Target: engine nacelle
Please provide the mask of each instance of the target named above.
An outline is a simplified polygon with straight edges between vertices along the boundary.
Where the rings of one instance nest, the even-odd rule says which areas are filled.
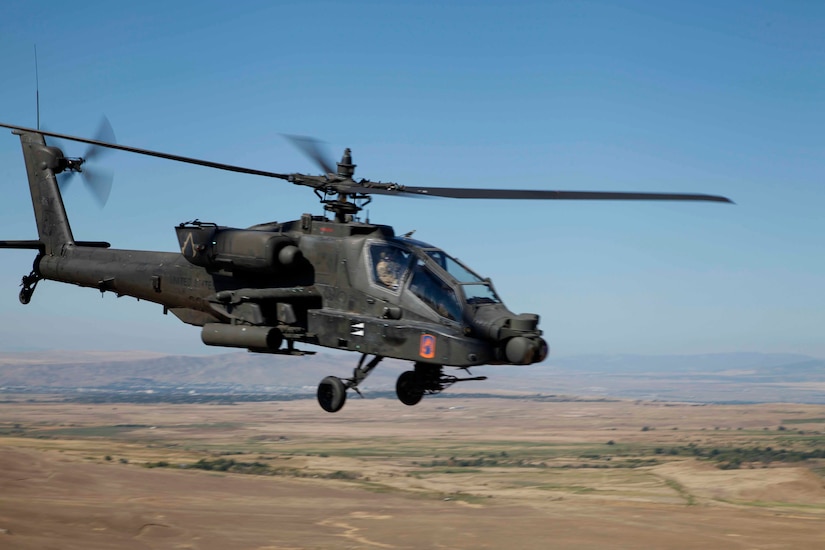
[[[175,228],[183,256],[191,263],[212,270],[242,271],[262,273],[276,273],[297,264],[303,256],[293,239],[279,233],[265,231],[228,228],[209,223],[196,222],[183,224]]]

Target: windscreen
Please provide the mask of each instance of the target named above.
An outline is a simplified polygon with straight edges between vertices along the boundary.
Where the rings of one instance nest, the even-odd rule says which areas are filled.
[[[462,309],[452,288],[429,270],[423,261],[419,260],[414,264],[413,273],[409,287],[410,291],[429,307],[445,318],[460,322],[462,318]]]
[[[467,303],[475,305],[483,304],[500,303],[500,300],[495,293],[488,282],[482,279],[458,261],[440,250],[429,250],[425,252],[430,258],[462,285]]]

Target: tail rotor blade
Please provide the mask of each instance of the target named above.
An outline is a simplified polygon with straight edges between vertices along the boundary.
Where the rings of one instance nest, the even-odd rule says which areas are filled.
[[[74,178],[75,172],[68,171],[58,175],[57,179],[60,190],[65,193],[69,189]]]
[[[89,161],[97,160],[111,149],[94,144],[90,144],[82,157],[84,161],[82,170],[80,173],[84,182],[101,208],[106,204],[110,195],[113,181],[113,172],[95,165],[90,165]],[[116,143],[114,131],[107,117],[102,116],[95,134],[95,141],[110,143]],[[78,171],[67,170],[57,177],[61,192],[67,192]],[[57,137],[50,136],[48,140],[64,151],[65,147]]]
[[[101,119],[93,140],[97,141],[115,144],[117,143],[113,129],[107,117],[104,115]],[[86,161],[93,159],[111,151],[111,149],[97,145],[91,144],[87,148],[83,157]]]
[[[92,195],[101,208],[105,206],[111,193],[113,178],[113,174],[111,171],[97,167],[90,169],[85,169],[82,173],[83,178]]]

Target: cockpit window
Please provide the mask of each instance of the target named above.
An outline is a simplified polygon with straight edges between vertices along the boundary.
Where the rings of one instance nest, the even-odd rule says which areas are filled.
[[[452,276],[460,283],[468,283],[483,282],[481,279],[451,257],[439,250],[430,250],[426,252],[435,262]]]
[[[454,321],[460,321],[462,317],[462,309],[452,288],[427,269],[423,261],[418,260],[414,267],[409,289],[413,293],[428,306],[441,316]]]
[[[501,302],[501,301],[490,286],[485,283],[483,284],[466,284],[462,286],[467,302],[472,305],[491,304],[496,304]]]
[[[427,250],[427,255],[462,285],[467,302],[472,305],[501,303],[499,299],[487,281],[483,280],[456,260],[440,250]]]
[[[383,243],[378,244],[373,244],[370,248],[370,255],[373,279],[379,285],[394,291],[398,290],[402,283],[409,264],[410,252],[394,246]]]

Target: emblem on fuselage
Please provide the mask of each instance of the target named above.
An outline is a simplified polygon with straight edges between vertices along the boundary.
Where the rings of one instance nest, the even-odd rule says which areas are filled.
[[[435,336],[428,334],[421,334],[419,353],[420,357],[427,359],[432,359],[435,357],[436,349],[436,340]]]

